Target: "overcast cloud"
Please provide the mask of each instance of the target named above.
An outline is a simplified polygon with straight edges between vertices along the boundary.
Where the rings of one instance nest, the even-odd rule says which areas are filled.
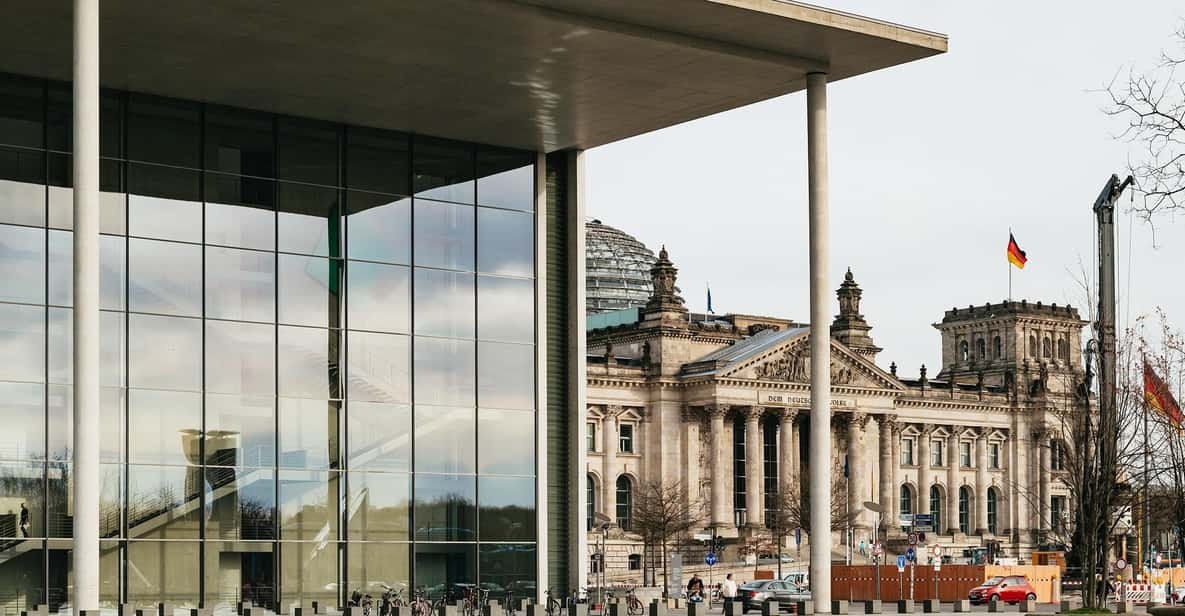
[[[951,48],[947,54],[834,84],[829,88],[833,289],[849,265],[864,290],[862,311],[872,326],[882,368],[896,360],[903,376],[915,376],[922,362],[936,375],[941,359],[938,332],[931,327],[951,307],[1002,301],[1009,293],[1005,248],[1010,227],[1030,259],[1025,271],[1013,271],[1013,298],[1086,307],[1076,281],[1080,261],[1093,268],[1094,233],[1091,206],[1108,175],[1125,171],[1129,147],[1111,138],[1122,127],[1099,111],[1106,99],[1097,92],[1124,66],[1151,67],[1185,14],[1181,2],[980,2],[837,0],[825,6],[948,34]],[[798,93],[592,150],[587,153],[587,214],[633,234],[656,250],[664,242],[680,271],[679,283],[691,310],[704,310],[706,285],[710,280],[715,310],[808,319],[805,93]],[[1162,305],[1178,326],[1185,323],[1185,298],[1180,273],[1185,260],[1185,219],[1160,218],[1155,231],[1136,219],[1127,255],[1129,216],[1120,219],[1120,314],[1139,315]]]

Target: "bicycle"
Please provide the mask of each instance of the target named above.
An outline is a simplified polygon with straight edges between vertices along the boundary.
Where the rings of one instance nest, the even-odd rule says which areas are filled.
[[[382,596],[379,611],[379,616],[389,616],[395,613],[395,607],[404,607],[406,604],[403,594],[402,589],[396,589],[388,587],[384,592]]]
[[[627,614],[630,616],[640,616],[645,612],[645,608],[635,593],[635,587],[630,587],[626,594],[627,606]]]
[[[415,591],[413,599],[409,606],[413,616],[433,616],[441,611],[444,605],[444,599],[438,599],[435,601],[430,601],[427,597],[424,588],[421,587]]]
[[[552,592],[549,588],[546,592],[546,596],[545,613],[549,616],[560,616],[563,606],[561,602],[558,598],[554,597]]]

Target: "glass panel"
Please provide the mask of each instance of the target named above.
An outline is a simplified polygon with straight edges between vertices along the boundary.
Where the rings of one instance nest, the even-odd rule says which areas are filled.
[[[350,436],[349,445],[349,467],[353,469],[371,469],[409,472],[411,468],[412,442],[412,415],[410,406],[351,401],[349,403],[348,427]]]
[[[469,341],[426,338],[416,337],[415,342],[415,403],[445,406],[475,406],[475,354],[474,343]]]
[[[201,390],[202,331],[200,320],[184,318],[129,314],[128,380],[131,387],[194,391]]]
[[[179,464],[200,464],[201,414],[201,398],[199,393],[143,390],[132,389],[128,395],[129,463]]]
[[[0,288],[0,301],[7,301],[31,303],[45,303],[46,241],[46,231],[42,229],[4,225],[0,225],[0,280],[4,281]]]
[[[341,327],[341,293],[344,269],[339,260],[280,254],[278,258],[278,318],[281,323],[319,327]]]
[[[475,333],[474,275],[438,270],[415,268],[414,299],[415,333],[421,335],[433,335],[460,338],[473,338]]]
[[[43,462],[6,462],[0,464],[0,507],[0,538],[12,538],[45,537],[44,518],[44,480],[45,466]]]
[[[331,330],[280,326],[278,330],[278,395],[297,398],[336,399],[343,397],[340,379],[341,351],[341,331]]]
[[[205,168],[212,171],[263,177],[275,177],[275,142],[273,116],[260,112],[209,105],[205,106]],[[272,605],[270,603],[256,605]]]
[[[205,389],[211,392],[275,396],[275,329],[270,325],[231,322],[207,321],[206,333],[207,339]]]
[[[474,473],[475,469],[475,432],[474,411],[470,408],[452,408],[417,405],[415,409],[415,471],[460,474]]]
[[[44,183],[44,153],[0,148],[0,223],[10,223],[23,225],[44,226],[46,219],[46,188]]]
[[[100,308],[107,310],[123,310],[126,295],[125,280],[125,240],[121,237],[103,235],[99,237],[100,247]],[[50,230],[49,235],[49,257],[48,261],[49,291],[48,303],[52,305],[73,306],[73,233],[65,231]],[[0,255],[0,264],[4,258]]]
[[[196,171],[144,165],[128,164],[128,226],[130,235],[179,241],[202,242],[202,206],[200,202],[200,174]]]
[[[475,238],[475,212],[473,207],[422,200],[416,200],[414,210],[414,237],[416,265],[471,271],[475,268],[474,242]]]
[[[478,299],[477,303],[478,337],[484,340],[530,343],[534,342],[535,318],[535,297],[534,282],[530,280],[484,276],[478,276],[477,281]]]
[[[502,600],[509,605],[511,601],[536,597],[537,550],[535,544],[484,544],[479,547],[479,568],[481,572],[481,586],[490,590],[493,598]]]
[[[279,404],[280,413],[278,438],[280,450],[279,463],[280,467],[315,468],[338,468],[340,451],[339,428],[340,402],[281,398]]]
[[[480,477],[479,481],[480,507],[480,540],[485,541],[530,541],[536,538],[535,485],[535,477]]]
[[[149,466],[129,465],[127,469],[128,475],[128,499],[127,518],[130,538],[176,539],[198,539],[202,511],[199,498],[201,487],[201,468],[194,466]]]
[[[0,593],[6,611],[33,610],[43,599],[43,553],[41,541],[0,541]]]
[[[274,253],[270,253],[224,248],[206,247],[206,317],[267,322],[275,322],[275,277],[276,257]]]
[[[273,250],[275,245],[275,182],[254,178],[208,174],[206,183],[205,228],[205,240],[206,244],[232,246],[265,250]]]
[[[100,181],[101,191],[99,196],[100,212],[100,234],[126,235],[126,214],[127,194],[123,192],[104,190],[107,174],[117,175],[117,180],[122,183],[122,173],[117,162],[104,160],[101,163],[101,177]],[[50,185],[48,191],[48,205],[49,227],[67,230],[73,229],[73,189]],[[3,190],[3,182],[0,180],[0,194]],[[109,170],[111,166],[116,166],[114,170]]]
[[[534,211],[535,153],[506,150],[479,149],[477,156],[477,200],[479,204],[529,211]]]
[[[410,345],[408,336],[354,332],[348,332],[348,397],[356,401],[387,402],[410,402]]]
[[[534,218],[532,214],[485,208],[478,208],[478,271],[485,273],[526,276],[534,275]]]
[[[132,94],[128,96],[127,145],[129,159],[193,168],[199,167],[201,135],[200,116],[200,104],[137,94]]]
[[[277,122],[278,174],[281,179],[333,186],[339,185],[338,166],[339,130],[337,126],[331,123],[288,117],[278,117]]]
[[[50,82],[47,124],[47,149],[68,152],[72,150],[73,130],[73,95],[71,83]],[[123,121],[124,111],[121,93],[112,91],[100,91],[100,156],[122,157]]]
[[[36,148],[44,148],[45,95],[44,82],[39,79],[28,78],[4,73],[0,78],[0,143]]]
[[[340,218],[338,204],[341,195],[337,189],[295,184],[279,183],[278,246],[279,251],[337,257],[342,256],[342,238],[344,227]]]
[[[202,308],[202,255],[200,246],[151,240],[131,239],[129,244],[130,311],[193,316],[200,316]]]
[[[0,304],[0,381],[18,381],[41,382],[45,380],[46,311],[44,307],[7,304]]]
[[[67,538],[73,537],[73,465],[66,462],[50,462],[47,466],[47,485],[48,537]],[[100,524],[100,538],[118,538],[122,532],[121,517],[123,501],[123,481],[121,464],[101,464],[99,470]]]
[[[347,253],[349,258],[403,264],[410,263],[411,231],[411,199],[351,191],[347,195],[348,228],[347,233]]]
[[[176,608],[196,608],[200,589],[199,550],[201,545],[196,542],[133,541],[128,543],[127,602],[134,609],[155,610],[159,604],[165,603]]]
[[[273,471],[269,469],[253,469],[206,467],[206,506],[209,512],[206,526],[207,538],[255,540],[269,540],[275,538],[275,489]]]
[[[72,541],[52,540],[48,542],[47,560],[49,577],[47,586],[49,600],[47,606],[51,613],[70,614],[73,588],[72,553]],[[99,546],[99,607],[104,611],[115,611],[120,601],[119,587],[123,562],[119,541],[100,541]],[[4,574],[0,568],[0,577]],[[0,596],[5,596],[1,590]],[[0,582],[1,589],[4,583]]]
[[[415,478],[415,539],[419,541],[474,541],[476,536],[475,477],[469,476],[429,475],[416,473]]]
[[[45,434],[46,426],[44,397],[45,390],[43,385],[36,383],[16,383],[0,381],[0,424],[4,425],[4,430],[0,430],[0,459],[40,459],[45,457]]]
[[[358,262],[351,261],[349,265],[348,277],[347,318],[350,329],[405,333],[410,331],[409,271],[407,267]]]
[[[317,602],[321,606],[335,606],[338,602],[338,547],[336,543],[316,542],[312,543],[286,543],[282,546],[280,559],[281,591],[281,608],[300,605],[311,607],[311,602]],[[358,552],[352,552],[351,556],[358,558]],[[406,564],[406,553],[402,561]]]
[[[401,474],[351,472],[349,478],[349,505],[348,536],[350,540],[379,541],[391,541],[408,540],[410,524],[411,475]]]
[[[267,467],[275,466],[275,433],[274,398],[206,394],[206,436],[205,451],[207,464],[227,466]]]
[[[413,166],[414,170],[414,187],[416,196],[460,203],[475,203],[475,152],[473,146],[463,143],[436,139],[416,137]]]
[[[205,606],[216,614],[229,616],[235,614],[238,602],[258,606],[275,606],[276,595],[273,544],[269,542],[225,541],[210,541],[205,544]]]
[[[409,167],[409,141],[407,136],[402,134],[356,127],[349,127],[346,135],[347,143],[346,164],[345,173],[347,187],[401,195],[411,194],[408,189]]]
[[[476,584],[476,545],[417,543],[415,547],[415,568],[417,585],[424,587],[428,596],[433,599],[448,595],[459,596],[465,585]]]
[[[122,462],[124,446],[124,413],[126,397],[126,390],[120,387],[101,387],[100,392],[100,459],[104,462]],[[66,385],[52,385],[47,388],[48,392],[49,436],[49,448],[51,459],[66,460],[71,459],[73,442],[73,388]]]
[[[478,378],[480,406],[490,408],[505,408],[532,409],[535,405],[535,350],[535,346],[484,342],[479,342],[478,347],[478,360],[479,374]]]
[[[478,409],[478,472],[482,474],[521,475],[533,475],[535,471],[535,412]],[[515,447],[507,447],[506,443],[515,443]]]
[[[347,591],[351,597],[355,594],[369,594],[375,598],[381,597],[383,591],[389,588],[407,589],[410,582],[409,564],[410,560],[409,545],[401,543],[350,543]]]
[[[281,539],[287,541],[295,540],[332,541],[336,539],[339,515],[338,509],[341,474],[336,471],[287,471],[279,471],[279,507]]]

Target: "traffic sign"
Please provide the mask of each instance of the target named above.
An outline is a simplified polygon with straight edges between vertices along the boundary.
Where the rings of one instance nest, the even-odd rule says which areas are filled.
[[[934,563],[933,569],[937,572],[941,570],[941,561],[937,559]]]
[[[897,555],[897,565],[899,573],[903,573],[906,566],[907,561],[907,557],[904,555]]]
[[[873,547],[873,555],[878,556],[884,556],[884,547],[882,543],[876,543]]]
[[[795,529],[795,540],[796,546],[801,544],[801,529],[800,527]]]
[[[908,534],[908,543],[912,546],[917,545],[918,541],[918,535],[915,531]]]
[[[931,552],[934,557],[939,559],[943,554],[943,550],[942,546],[938,544],[934,544],[931,548]]]
[[[916,553],[914,547],[909,547],[906,551],[906,558],[910,561],[916,561]]]
[[[1122,571],[1127,568],[1127,563],[1125,559],[1121,558],[1115,562],[1114,566],[1116,570]]]
[[[709,567],[714,566],[718,562],[717,555],[713,552],[708,552],[705,556],[705,562]]]

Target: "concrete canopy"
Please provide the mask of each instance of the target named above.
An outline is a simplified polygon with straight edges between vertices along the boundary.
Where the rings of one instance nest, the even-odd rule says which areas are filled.
[[[318,0],[101,0],[101,79],[107,87],[542,151],[589,148],[805,88],[805,73],[824,70],[833,81],[945,52],[945,36],[783,0],[355,0],[347,3]],[[0,71],[67,80],[71,74],[71,2],[67,0],[9,0],[0,23]]]

